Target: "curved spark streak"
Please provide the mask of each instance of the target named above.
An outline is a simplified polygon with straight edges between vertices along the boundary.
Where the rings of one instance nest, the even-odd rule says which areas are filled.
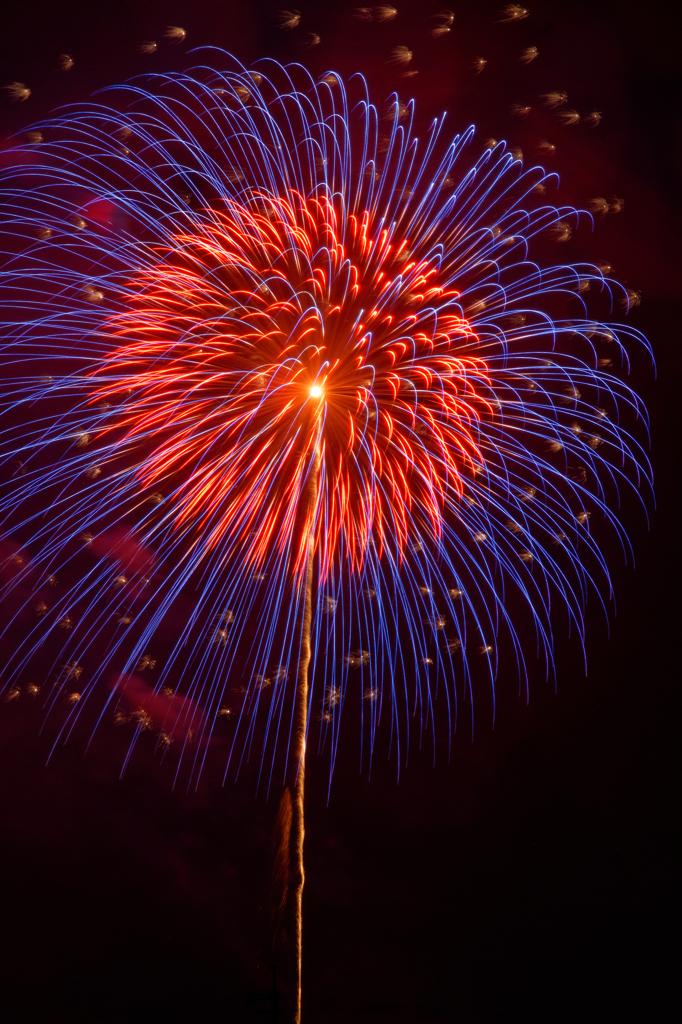
[[[342,708],[350,694],[360,705],[369,756],[380,718],[388,719],[398,762],[407,749],[413,721],[419,735],[443,722],[452,734],[461,700],[471,698],[477,661],[494,683],[498,643],[509,646],[522,680],[527,677],[516,617],[532,622],[538,655],[552,668],[551,604],[561,603],[582,638],[586,595],[609,575],[588,517],[595,513],[609,521],[627,552],[627,539],[612,510],[619,483],[648,479],[646,456],[618,417],[643,418],[640,401],[614,371],[599,368],[596,345],[608,342],[611,361],[628,369],[626,344],[645,341],[633,328],[589,319],[583,295],[590,288],[607,306],[619,287],[591,264],[546,266],[529,257],[559,223],[575,226],[590,215],[540,202],[538,186],[554,177],[514,161],[502,143],[472,159],[473,128],[448,143],[439,118],[420,142],[413,131],[414,105],[399,124],[397,109],[387,146],[379,143],[378,114],[359,75],[346,87],[335,74],[316,84],[301,67],[247,70],[220,51],[208,51],[207,64],[185,73],[148,76],[112,91],[110,102],[80,106],[40,126],[46,142],[6,153],[3,187],[3,350],[9,383],[3,403],[2,459],[21,468],[4,487],[0,503],[6,533],[19,541],[1,592],[13,601],[4,631],[23,630],[5,671],[10,687],[47,643],[55,668],[47,708],[57,713],[66,681],[57,666],[89,663],[78,697],[58,721],[61,738],[91,709],[90,728],[136,691],[135,670],[147,649],[175,632],[169,655],[133,716],[135,742],[152,722],[196,781],[221,716],[229,721],[227,769],[256,755],[268,777],[290,748],[303,578],[312,539],[316,581],[309,725],[335,762]],[[27,624],[27,611],[49,576],[63,579],[48,610]],[[300,511],[316,451],[320,460],[316,503]],[[176,678],[182,693],[163,697]],[[95,538],[85,557],[82,536]]]

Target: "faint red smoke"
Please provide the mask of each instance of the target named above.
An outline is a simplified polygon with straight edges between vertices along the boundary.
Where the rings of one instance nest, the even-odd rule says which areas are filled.
[[[109,530],[93,538],[91,544],[91,551],[101,557],[106,557],[118,562],[128,571],[134,573],[141,573],[150,570],[154,563],[154,553],[138,539],[134,535],[130,530],[121,527]]]
[[[190,698],[179,695],[167,688],[157,690],[138,676],[131,673],[118,677],[115,686],[127,711],[133,714],[141,711],[150,717],[149,727],[158,730],[162,730],[170,736],[184,738],[200,725],[201,713],[199,709]]]

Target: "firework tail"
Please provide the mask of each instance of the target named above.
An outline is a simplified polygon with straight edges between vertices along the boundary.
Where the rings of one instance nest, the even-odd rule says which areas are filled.
[[[308,719],[309,679],[311,656],[311,637],[314,545],[314,532],[310,527],[314,516],[319,476],[320,454],[318,448],[308,480],[304,500],[306,510],[305,523],[309,531],[307,562],[303,584],[304,588],[302,610],[300,651],[295,700],[292,748],[285,788],[279,804],[276,829],[277,840],[273,868],[273,920],[275,942],[280,931],[284,931],[293,968],[295,993],[292,1020],[295,1024],[300,1024],[302,985],[302,901],[304,881],[304,841],[305,829],[304,806],[305,764]]]
[[[304,834],[304,793],[308,695],[308,677],[311,654],[311,612],[313,545],[311,537],[306,586],[306,590],[301,643],[301,655],[296,695],[296,718],[295,733],[297,756],[294,761],[297,771],[293,793],[290,844],[292,871],[292,882],[289,893],[291,904],[293,924],[293,951],[295,959],[296,991],[296,1009],[294,1017],[295,1024],[300,1024],[301,1014],[302,932],[302,900],[304,881],[304,861],[303,856]]]

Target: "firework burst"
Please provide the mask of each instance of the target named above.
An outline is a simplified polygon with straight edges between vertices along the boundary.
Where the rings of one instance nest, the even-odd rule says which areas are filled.
[[[643,414],[637,399],[617,374],[637,331],[587,315],[587,297],[607,316],[612,298],[628,294],[592,264],[541,266],[552,240],[565,240],[589,214],[545,204],[543,196],[553,176],[521,165],[501,143],[476,154],[473,128],[449,142],[440,119],[417,141],[413,105],[390,100],[388,133],[359,76],[346,85],[332,72],[316,84],[300,67],[247,70],[217,50],[206,52],[207,64],[187,73],[147,76],[37,127],[42,142],[14,149],[3,174],[5,400],[2,440],[6,480],[0,506],[7,538],[4,589],[7,608],[7,693],[33,664],[53,659],[45,700],[63,739],[80,719],[92,730],[107,716],[131,727],[133,744],[150,729],[196,781],[216,729],[232,772],[249,756],[279,775],[312,728],[334,764],[343,706],[350,697],[360,710],[368,756],[381,718],[389,722],[399,762],[412,730],[452,729],[478,663],[494,682],[498,647],[505,643],[526,680],[516,614],[532,622],[541,659],[552,667],[551,603],[561,602],[582,637],[584,604],[594,579],[609,580],[589,516],[605,518],[627,544],[612,510],[619,483],[647,478],[646,459],[625,425]],[[300,623],[309,614],[312,668],[303,726],[294,708],[301,654]],[[141,681],[139,665],[155,664],[155,643],[175,629],[174,641],[151,684]],[[59,665],[83,665],[75,701]]]

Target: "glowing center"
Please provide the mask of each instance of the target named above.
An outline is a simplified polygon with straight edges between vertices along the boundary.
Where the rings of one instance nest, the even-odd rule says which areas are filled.
[[[322,390],[321,386],[317,385],[313,385],[310,389],[310,396],[313,398],[319,398],[322,394]]]

